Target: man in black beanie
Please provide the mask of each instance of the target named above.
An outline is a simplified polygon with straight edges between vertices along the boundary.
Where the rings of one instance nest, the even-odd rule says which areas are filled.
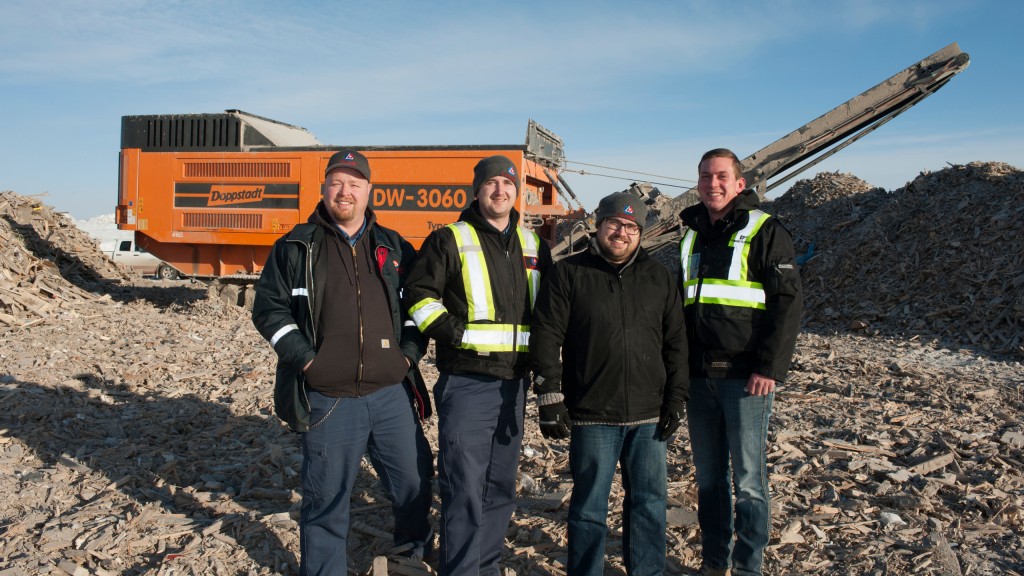
[[[438,439],[438,465],[441,505],[439,574],[443,575],[498,575],[505,535],[515,506],[516,483],[523,430],[525,397],[529,380],[528,346],[532,311],[541,276],[552,262],[549,249],[533,231],[518,225],[519,214],[515,207],[521,184],[519,168],[505,156],[493,156],[480,160],[474,168],[473,188],[475,199],[462,213],[458,222],[432,232],[425,241],[411,270],[402,301],[422,333],[435,340],[439,378],[433,392],[439,418]]]
[[[542,285],[535,308],[530,343],[541,432],[547,438],[570,438],[569,461],[573,483],[568,522],[568,574],[575,576],[599,576],[604,573],[608,502],[616,465],[620,466],[625,491],[622,538],[623,558],[627,575],[642,576],[661,574],[664,570],[667,487],[666,444],[681,425],[688,391],[687,346],[681,299],[673,275],[639,245],[648,210],[637,195],[627,191],[611,194],[600,201],[596,214],[597,232],[588,249],[556,263]]]

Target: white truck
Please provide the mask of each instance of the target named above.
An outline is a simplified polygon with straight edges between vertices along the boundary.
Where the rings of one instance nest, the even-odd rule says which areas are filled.
[[[172,280],[180,277],[179,271],[172,266],[166,263],[136,244],[133,233],[131,237],[125,236],[101,246],[101,250],[115,262],[144,275],[155,275],[161,279]]]

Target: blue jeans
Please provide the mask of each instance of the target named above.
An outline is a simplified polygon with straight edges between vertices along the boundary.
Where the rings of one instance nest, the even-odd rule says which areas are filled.
[[[730,568],[733,575],[760,575],[763,562],[763,551],[768,542],[770,526],[769,492],[766,453],[767,432],[774,394],[753,397],[744,390],[748,380],[693,378],[690,385],[690,397],[688,403],[688,424],[698,489],[698,517],[702,535],[702,557],[705,565],[714,568]]]
[[[408,390],[400,383],[361,397],[336,399],[308,389],[312,423],[317,423],[302,435],[303,457],[300,526],[301,575],[347,574],[347,540],[350,518],[350,500],[363,455],[367,454],[392,502],[395,545],[414,544],[412,555],[421,556],[429,551],[432,539],[429,517],[432,496],[430,480],[433,472],[431,451],[412,406]]]
[[[506,535],[516,502],[516,486],[523,431],[525,398],[528,378],[504,380],[482,375],[460,374],[441,374],[434,389],[438,418],[438,465],[441,506],[439,571],[441,576],[470,575],[497,575]]]
[[[600,576],[604,573],[605,541],[608,530],[607,524],[608,500],[617,462],[621,467],[622,482],[625,494],[623,509],[623,558],[627,573],[632,576],[658,575],[663,573],[665,558],[667,481],[666,458],[666,443],[657,439],[656,424],[643,424],[634,426],[594,425],[577,425],[572,427],[569,456],[573,487],[570,502],[568,524],[568,560],[567,573],[573,576]]]

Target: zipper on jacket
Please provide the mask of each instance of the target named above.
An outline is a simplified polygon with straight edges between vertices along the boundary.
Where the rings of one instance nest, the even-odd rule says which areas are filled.
[[[701,258],[697,270],[698,279],[694,299],[694,305],[696,308],[694,334],[702,322],[704,307],[700,302],[700,298],[705,277],[709,267],[704,257],[707,252],[709,244],[698,232],[698,238],[700,245],[700,250]]]
[[[315,288],[313,270],[313,242],[306,245],[307,251],[306,263],[307,305],[310,321],[310,325],[314,346],[316,342],[316,320],[314,317],[314,290]]]
[[[313,315],[314,288],[313,273],[313,256],[314,242],[310,241],[308,244],[300,240],[294,240],[306,248],[306,264],[305,268],[307,296],[306,300],[309,317],[309,325],[315,347],[316,339],[316,320]],[[306,403],[307,407],[311,405],[307,392],[307,386],[302,384],[300,391]],[[304,382],[305,380],[305,375],[301,374]]]
[[[505,252],[505,257],[507,266],[510,273],[509,280],[510,278],[511,303],[514,305],[518,303],[516,296],[516,271],[512,261],[511,254],[509,248],[508,239],[506,239]],[[512,331],[513,335],[512,342],[512,363],[510,367],[514,372],[518,355],[518,318],[514,318],[512,322]],[[503,320],[497,318],[498,307],[495,301],[496,321],[503,322]]]
[[[352,252],[353,265],[355,280],[355,286],[358,321],[358,342],[359,352],[357,364],[356,385],[356,395],[361,397],[361,387],[363,372],[364,350],[364,329],[363,314],[361,302],[361,284],[359,274],[358,258],[356,246],[353,243],[350,247]]]
[[[628,422],[630,418],[631,409],[630,411],[629,391],[631,384],[628,377],[631,373],[631,358],[628,352],[625,356],[625,369],[624,373],[626,380],[623,390],[624,394],[624,416]],[[624,296],[625,294],[622,279],[622,272],[618,271],[615,275],[618,285],[618,290],[617,290],[620,308],[620,317],[622,322],[623,338],[626,339],[627,326],[626,328],[627,319],[626,308],[624,302]]]
[[[509,287],[512,297],[511,302],[516,303],[515,276],[515,270],[512,263],[511,254],[506,241],[505,254],[505,258],[510,277],[509,275],[510,282]],[[514,328],[513,331],[515,333],[518,323],[513,323]],[[495,302],[496,311],[497,313],[497,302]]]

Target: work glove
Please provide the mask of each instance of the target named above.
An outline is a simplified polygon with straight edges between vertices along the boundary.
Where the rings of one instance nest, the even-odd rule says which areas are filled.
[[[566,407],[563,401],[538,406],[539,414],[539,423],[542,435],[546,438],[551,439],[564,439],[570,437],[571,421]]]
[[[685,412],[685,408],[681,405],[676,405],[672,406],[664,406],[662,410],[657,429],[659,439],[664,442],[669,440],[672,436],[681,426]]]

